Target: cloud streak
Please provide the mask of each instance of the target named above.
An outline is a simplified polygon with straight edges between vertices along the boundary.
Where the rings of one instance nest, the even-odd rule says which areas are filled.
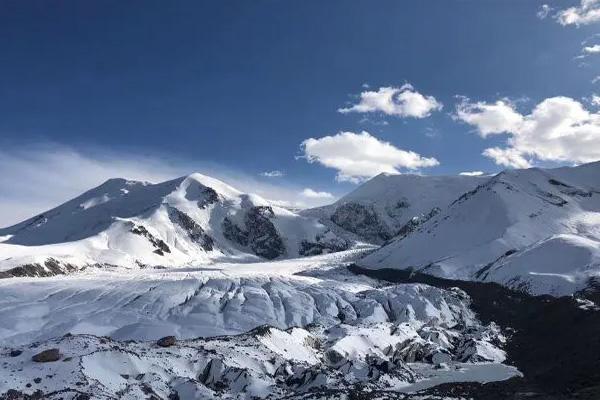
[[[301,193],[302,196],[313,199],[333,199],[334,195],[328,192],[322,191],[316,191],[310,188],[305,188]]]
[[[270,170],[272,171],[267,171],[260,173],[260,176],[272,178],[275,177],[282,177],[285,175],[282,171],[276,170]]]

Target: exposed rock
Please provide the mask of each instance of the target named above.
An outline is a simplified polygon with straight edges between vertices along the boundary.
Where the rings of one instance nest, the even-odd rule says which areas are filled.
[[[48,349],[34,355],[32,358],[33,361],[41,363],[58,361],[60,358],[60,352],[58,348],[51,348],[53,349]]]
[[[356,234],[371,242],[379,244],[388,240],[394,235],[390,228],[380,219],[374,209],[370,206],[352,202],[349,202],[338,207],[331,216],[331,221],[348,231]]]
[[[199,244],[205,251],[209,251],[213,250],[214,241],[213,241],[212,237],[205,233],[204,229],[187,214],[173,207],[169,207],[169,217],[173,223],[178,225],[187,233],[191,240]]]
[[[417,229],[420,226],[441,212],[441,210],[439,207],[435,207],[427,213],[422,215],[413,217],[410,221],[400,228],[400,229],[397,233],[398,236],[402,237],[406,236]]]
[[[304,240],[300,243],[299,254],[302,256],[310,256],[329,253],[334,252],[344,251],[350,247],[350,243],[347,241],[340,238],[327,239],[323,236],[317,236],[316,240],[315,242]]]
[[[248,240],[250,248],[259,256],[269,259],[273,259],[285,253],[285,246],[274,225],[270,220],[274,215],[272,208],[269,206],[254,206],[246,213],[245,220],[246,227],[248,231]]]
[[[135,225],[131,228],[130,232],[144,237],[149,240],[151,244],[155,247],[154,253],[162,256],[165,253],[171,253],[169,246],[161,239],[157,238],[150,233],[144,226],[140,225]]]
[[[245,247],[249,247],[256,255],[269,259],[277,258],[285,253],[285,246],[275,227],[270,219],[274,217],[274,212],[270,206],[253,206],[249,208],[244,217],[244,222],[245,228],[243,229],[238,226],[230,219],[226,217],[223,222],[223,231],[225,238]]]
[[[10,357],[17,357],[23,353],[23,351],[21,350],[15,349],[17,350],[11,350],[9,354]]]
[[[227,217],[225,217],[222,226],[223,230],[223,234],[225,238],[242,246],[248,246],[248,232],[240,228]]]
[[[202,191],[203,197],[201,200],[198,200],[198,207],[202,209],[206,208],[209,205],[217,202],[219,199],[218,193],[213,189],[209,187],[205,187]]]
[[[176,339],[175,336],[166,336],[161,338],[157,341],[157,345],[161,347],[168,347],[172,346],[176,343]]]
[[[37,263],[26,264],[19,266],[0,272],[0,278],[21,277],[46,277],[58,275],[64,275],[78,270],[79,268],[75,265],[62,262],[53,258],[48,258],[43,264]]]

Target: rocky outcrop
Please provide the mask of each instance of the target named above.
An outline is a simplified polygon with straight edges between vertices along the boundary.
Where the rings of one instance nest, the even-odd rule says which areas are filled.
[[[285,246],[274,225],[269,219],[275,216],[270,206],[253,206],[246,214],[245,219],[245,223],[248,234],[248,242],[250,247],[254,253],[262,257],[269,259],[277,258],[285,253]]]
[[[304,256],[310,256],[342,251],[347,250],[350,246],[350,242],[346,240],[337,237],[333,238],[327,238],[323,235],[318,235],[314,241],[303,240],[300,244],[299,255]]]
[[[225,238],[244,247],[248,245],[248,232],[244,230],[239,227],[229,218],[225,217],[222,224],[223,234]]]
[[[53,349],[48,349],[36,354],[32,357],[32,361],[40,363],[51,362],[58,361],[60,358],[60,352],[58,348],[51,348]]]
[[[284,254],[286,249],[282,239],[270,219],[274,217],[273,209],[269,206],[251,206],[244,215],[244,228],[241,228],[230,219],[226,217],[223,222],[223,233],[226,239],[230,240],[244,247],[249,247],[255,255],[269,259],[274,259]]]
[[[413,217],[410,221],[400,228],[401,229],[397,232],[397,236],[403,237],[408,235],[433,217],[441,212],[441,210],[439,207],[435,207],[428,213]]]
[[[372,206],[360,204],[353,202],[349,202],[338,207],[331,216],[331,221],[342,228],[359,236],[370,242],[380,244],[390,239],[394,236],[394,232],[381,220],[375,211]]]
[[[0,272],[0,279],[4,278],[19,277],[46,277],[58,275],[63,275],[77,271],[80,269],[76,265],[60,261],[53,258],[47,258],[42,265],[42,263],[31,263],[22,265]]]
[[[209,205],[217,202],[219,199],[218,193],[213,189],[209,187],[204,187],[202,190],[202,195],[203,195],[201,200],[198,200],[198,204],[197,202],[199,208],[204,209]]]
[[[157,345],[161,347],[170,347],[176,344],[176,340],[175,336],[166,336],[157,340]]]
[[[155,248],[153,252],[157,254],[162,256],[166,253],[170,253],[171,251],[168,245],[161,239],[157,238],[148,231],[144,226],[140,225],[135,225],[131,228],[130,232],[141,236],[146,238]]]
[[[193,242],[197,243],[200,247],[206,251],[210,251],[213,250],[214,242],[211,236],[205,233],[204,229],[187,214],[173,207],[169,207],[169,217],[172,222],[182,228]]]

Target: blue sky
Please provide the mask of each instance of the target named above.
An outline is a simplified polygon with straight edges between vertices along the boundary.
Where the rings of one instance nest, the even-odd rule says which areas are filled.
[[[600,74],[600,56],[592,46],[600,43],[595,0],[549,1],[239,1],[2,1],[0,9],[0,184],[17,187],[30,177],[20,169],[56,171],[42,182],[70,178],[69,157],[84,159],[77,183],[21,211],[13,207],[35,193],[34,188],[0,196],[0,204],[12,204],[12,219],[101,182],[106,174],[158,178],[177,172],[208,171],[288,201],[310,204],[332,200],[325,195],[306,195],[304,188],[340,196],[372,173],[390,170],[431,174],[455,174],[466,171],[494,172],[506,167],[573,164],[593,159],[597,153],[581,149],[599,144],[600,124],[594,97],[600,85],[591,81]],[[577,120],[566,128],[572,139],[548,142],[543,127],[532,111],[540,104],[543,110],[571,110]],[[360,93],[373,92],[371,97],[382,101],[382,88],[391,88],[393,96],[418,94],[435,105],[420,111],[394,97],[389,109],[361,104]],[[335,162],[338,147],[348,162],[364,156],[369,159],[348,169]],[[89,161],[103,171],[87,175],[83,165]],[[132,165],[110,168],[116,159],[131,160]],[[395,148],[380,165],[378,153],[387,151]],[[267,171],[281,171],[284,176],[260,176]],[[372,155],[353,154],[368,145]],[[316,140],[314,149],[301,144],[310,138]],[[412,152],[420,158],[407,162],[405,152]],[[11,216],[0,216],[0,224],[12,222]],[[360,137],[362,131],[369,131],[369,144]],[[144,173],[142,161],[155,168]],[[319,140],[330,135],[331,147]],[[278,184],[286,193],[271,191]],[[341,131],[356,135],[338,136]]]

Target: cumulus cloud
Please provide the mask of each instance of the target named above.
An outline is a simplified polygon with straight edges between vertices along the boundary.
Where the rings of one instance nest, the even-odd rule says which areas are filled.
[[[560,10],[553,17],[563,26],[573,25],[578,26],[591,24],[600,21],[600,0],[581,0],[580,5]]]
[[[514,105],[501,101],[490,104],[484,102],[470,103],[467,98],[457,105],[456,118],[474,126],[482,138],[494,134],[507,134],[506,148],[494,147],[486,149],[482,154],[494,160],[497,164],[510,167],[523,168],[531,166],[535,160],[577,163],[591,162],[600,159],[600,113],[588,110],[578,101],[568,97],[559,96],[546,99],[536,105],[529,114],[524,115],[515,110]]]
[[[310,198],[313,199],[333,199],[334,195],[328,192],[322,191],[316,191],[310,188],[305,188],[300,194],[304,197]]]
[[[121,177],[134,180],[150,181],[155,183],[198,172],[220,179],[245,192],[254,193],[273,201],[293,207],[308,207],[321,205],[323,200],[305,197],[300,200],[298,194],[303,188],[288,182],[283,182],[277,185],[269,184],[257,177],[226,166],[183,159],[179,156],[168,157],[127,151],[113,151],[100,147],[76,148],[52,143],[40,144],[29,143],[18,146],[0,142],[0,205],[0,227],[8,226],[52,208],[100,184],[110,178]]]
[[[415,170],[420,168],[436,166],[440,163],[434,158],[423,157],[417,153],[400,149],[389,143],[378,139],[364,131],[360,133],[342,132],[335,135],[318,138],[310,138],[302,142],[301,147],[305,159],[311,163],[318,163],[326,167],[332,168],[338,171],[336,179],[339,181],[360,182],[383,172],[392,173],[399,173],[401,169]]]
[[[482,171],[466,171],[464,172],[460,172],[460,174],[458,175],[465,176],[480,176],[484,175],[484,172]]]
[[[585,54],[599,54],[600,52],[600,44],[595,44],[595,45],[583,47],[582,52]]]
[[[477,127],[478,132],[483,138],[489,135],[498,134],[515,130],[522,123],[523,117],[519,113],[514,110],[514,106],[507,100],[499,100],[492,104],[482,102],[472,103],[466,98],[462,98],[456,110],[455,118]]]
[[[487,157],[492,159],[497,164],[505,167],[516,168],[528,168],[532,166],[531,162],[525,158],[520,151],[514,148],[504,148],[494,147],[485,149],[482,154]]]
[[[270,170],[272,171],[267,171],[260,173],[261,176],[266,177],[282,177],[285,175],[282,171],[276,170]]]
[[[360,99],[359,103],[347,108],[339,108],[337,112],[344,113],[368,113],[375,112],[382,113],[386,115],[401,117],[424,118],[429,116],[434,111],[442,110],[442,104],[436,100],[433,96],[426,96],[416,91],[412,85],[408,84],[404,84],[400,88],[394,87],[381,87],[376,91],[363,91],[360,95]]]

